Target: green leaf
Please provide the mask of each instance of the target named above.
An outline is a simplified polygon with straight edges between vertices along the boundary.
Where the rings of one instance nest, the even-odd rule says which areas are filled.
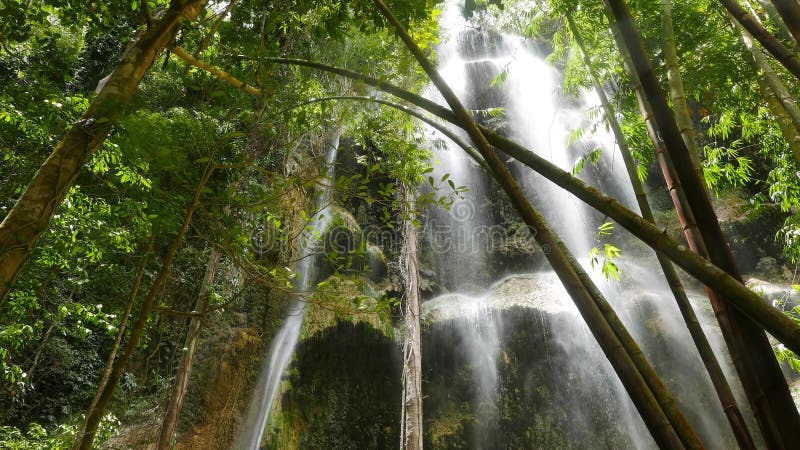
[[[490,87],[494,88],[495,87],[500,88],[506,81],[508,77],[509,72],[508,71],[508,66],[506,66],[492,79],[490,83]]]

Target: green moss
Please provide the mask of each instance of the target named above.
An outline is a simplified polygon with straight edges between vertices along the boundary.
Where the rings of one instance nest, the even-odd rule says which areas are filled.
[[[395,367],[397,347],[394,341],[365,323],[352,323],[339,321],[333,326],[299,344],[289,377],[289,383],[270,421],[266,435],[268,448],[337,449],[393,448],[399,440],[397,425],[399,421],[400,384]]]
[[[307,339],[335,325],[340,321],[346,321],[354,324],[365,323],[389,336],[393,336],[394,332],[391,319],[390,302],[376,286],[369,281],[357,276],[334,275],[319,284],[313,295],[306,299],[309,304],[301,335],[301,340]]]

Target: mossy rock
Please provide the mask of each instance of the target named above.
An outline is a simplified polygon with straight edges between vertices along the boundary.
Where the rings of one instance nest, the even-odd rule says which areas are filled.
[[[735,215],[726,214],[720,217],[730,219],[721,221],[721,226],[741,270],[746,273],[750,273],[756,271],[758,263],[763,257],[770,257],[774,259],[781,265],[786,261],[781,244],[775,237],[778,230],[782,228],[787,216],[776,207],[768,206],[763,206],[753,211],[749,211]]]
[[[384,297],[384,293],[368,280],[359,276],[334,275],[319,284],[314,293],[306,299],[308,305],[301,335],[301,339],[311,338],[342,321],[353,323],[365,323],[389,336],[393,336],[392,320],[390,306]]]
[[[399,441],[398,429],[401,385],[397,374],[399,370],[398,347],[394,340],[364,323],[339,322],[335,325],[299,344],[289,373],[288,388],[281,397],[279,414],[272,416],[266,435],[269,448],[293,449],[394,449]]]

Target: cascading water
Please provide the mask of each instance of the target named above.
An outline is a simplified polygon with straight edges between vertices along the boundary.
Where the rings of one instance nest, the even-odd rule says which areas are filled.
[[[270,411],[277,395],[284,372],[294,352],[301,330],[306,310],[306,302],[296,298],[289,308],[287,318],[273,339],[263,365],[235,448],[242,450],[259,450]],[[316,200],[316,212],[311,218],[302,238],[298,254],[299,262],[295,270],[297,275],[295,289],[301,295],[311,292],[317,280],[316,269],[321,237],[330,221],[329,207],[332,199],[332,183],[340,136],[337,130],[327,144],[325,159],[325,180],[321,185]]]
[[[535,310],[543,333],[551,333],[544,348],[529,348],[538,357],[549,358],[552,353],[567,355],[567,363],[559,363],[562,378],[528,379],[546,376],[538,370],[521,379],[533,384],[514,387],[523,390],[547,389],[563,393],[558,410],[551,424],[564,420],[576,427],[598,430],[607,447],[651,448],[655,445],[630,399],[567,295],[540,255],[517,253],[517,257],[496,256],[507,250],[523,247],[507,233],[497,233],[497,224],[506,229],[511,215],[496,205],[500,201],[486,174],[452,143],[446,149],[437,151],[435,177],[449,176],[456,184],[468,186],[471,190],[449,213],[431,210],[425,235],[441,289],[449,293],[423,303],[424,314],[446,321],[450,343],[473,380],[471,407],[477,421],[474,436],[468,439],[473,448],[491,448],[504,441],[503,430],[511,422],[497,413],[501,396],[505,402],[508,395],[498,373],[511,364],[504,349],[514,332],[497,311],[511,307]],[[587,163],[580,177],[637,210],[629,182],[612,137],[602,127],[585,133],[581,143],[569,143],[573,128],[589,128],[586,111],[599,105],[595,96],[585,93],[574,99],[560,92],[561,76],[525,39],[489,31],[466,22],[457,2],[448,1],[440,18],[441,42],[438,53],[440,72],[464,103],[481,117],[490,117],[484,112],[501,106],[505,111],[503,131],[569,172],[579,157],[594,148],[604,149],[596,168]],[[622,282],[610,281],[590,265],[587,255],[597,240],[597,228],[605,219],[575,198],[520,164],[508,163],[537,208],[585,266],[677,398],[685,414],[709,448],[724,448],[734,440],[669,290],[651,251],[618,243],[634,241],[628,234],[616,229],[611,242],[623,248],[623,257],[618,259]],[[508,285],[523,289],[546,289],[548,297],[532,303],[533,292],[521,294],[528,300],[508,303]],[[706,326],[718,355],[727,355],[717,332]],[[557,446],[578,446],[588,444],[579,437],[566,437]],[[508,73],[501,87],[492,86],[492,81],[501,70]],[[422,365],[434,373],[439,362],[426,359]],[[736,379],[729,365],[722,361],[730,380]],[[508,276],[522,272],[539,271],[527,276]],[[544,442],[531,437],[527,444]],[[602,431],[611,424],[615,432]],[[601,407],[587,407],[587,403],[597,403]]]

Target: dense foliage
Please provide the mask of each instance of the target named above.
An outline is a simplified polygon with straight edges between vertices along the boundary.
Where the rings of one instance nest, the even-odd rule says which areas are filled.
[[[432,202],[446,206],[465,188],[430,178],[430,153],[419,124],[402,112],[363,101],[325,99],[334,96],[388,97],[367,85],[305,68],[274,63],[267,58],[291,57],[327,63],[364,73],[420,93],[428,81],[371,1],[233,1],[208,3],[197,22],[184,24],[169,47],[179,47],[255,89],[258,95],[237,88],[165,51],[157,58],[112,134],[87,163],[36,246],[18,282],[0,309],[0,444],[9,448],[68,448],[97,387],[129,301],[144,298],[177,234],[197,190],[201,198],[164,289],[156,294],[157,309],[123,378],[97,441],[107,439],[119,425],[117,417],[132,416],[160,403],[170,386],[183,347],[187,314],[191,316],[211,252],[222,252],[221,276],[210,287],[211,317],[258,309],[251,304],[271,292],[290,290],[302,231],[313,212],[313,191],[327,181],[322,163],[330,135],[348,136],[359,149],[356,171],[346,172],[331,180],[343,203],[361,204],[391,230],[397,217],[397,183],[427,183],[441,189],[420,198],[420,209]],[[87,2],[9,0],[0,6],[0,217],[13,207],[36,171],[70,127],[82,115],[127,48],[173,3],[165,0]],[[743,216],[779,209],[784,224],[775,236],[790,266],[800,264],[800,181],[787,126],[767,98],[759,66],[717,1],[681,0],[674,2],[675,40],[692,120],[702,150],[705,179],[718,197],[732,193],[747,200]],[[464,11],[487,25],[521,35],[548,48],[551,63],[563,69],[566,92],[591,89],[591,82],[563,15],[573,14],[595,67],[612,98],[644,178],[654,171],[654,155],[599,1],[479,0],[466,2]],[[435,57],[437,7],[427,0],[391,2],[395,12],[428,54]],[[629,1],[665,90],[668,85],[661,47],[660,0]],[[749,1],[758,18],[788,46],[794,44],[779,22],[759,2]],[[607,276],[617,278],[616,247],[610,244],[593,256]],[[800,86],[781,66],[771,63],[792,101],[798,97]],[[332,271],[352,274],[352,259],[333,254]],[[347,295],[339,313],[362,309],[362,297]],[[389,312],[395,303],[386,297],[376,309]],[[779,355],[799,367],[791,352],[779,347]],[[594,111],[595,126],[602,126],[602,115]],[[132,318],[141,307],[134,302]]]

